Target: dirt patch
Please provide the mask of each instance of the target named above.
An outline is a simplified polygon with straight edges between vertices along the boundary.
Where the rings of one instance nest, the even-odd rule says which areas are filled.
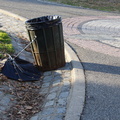
[[[11,80],[7,78],[3,75],[0,72],[0,87],[4,86],[8,86],[9,89],[3,89],[2,91],[7,94],[9,94],[15,97],[11,98],[11,102],[15,103],[14,104],[13,106],[12,104],[12,107],[4,112],[4,114],[8,119],[9,120],[28,120],[36,113],[40,112],[42,108],[43,103],[45,96],[41,94],[40,95],[40,91],[42,83],[42,77],[39,81],[31,82],[20,82],[13,80]],[[1,68],[3,65],[0,66]]]

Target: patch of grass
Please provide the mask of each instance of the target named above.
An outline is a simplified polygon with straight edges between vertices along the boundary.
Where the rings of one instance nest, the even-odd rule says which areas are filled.
[[[0,59],[5,57],[4,56],[5,53],[12,54],[14,53],[14,51],[13,47],[11,43],[11,39],[7,33],[3,31],[0,31]]]
[[[86,8],[90,8],[100,10],[107,11],[120,12],[120,1],[118,0],[50,0],[48,1],[52,1],[65,4],[76,6],[81,6]]]

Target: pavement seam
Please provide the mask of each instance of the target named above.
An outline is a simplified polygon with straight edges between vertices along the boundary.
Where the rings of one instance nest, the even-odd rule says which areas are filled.
[[[67,44],[66,42],[65,44],[65,50],[68,61],[70,61],[71,62],[73,67],[71,75],[72,75],[72,89],[70,91],[69,100],[68,98],[69,103],[68,104],[66,113],[65,120],[79,120],[80,118],[81,112],[82,114],[84,104],[85,96],[85,80],[83,68],[78,58],[74,52]],[[15,18],[22,21],[26,21],[27,19],[15,14],[9,12],[4,10],[0,9],[0,12],[7,15]]]

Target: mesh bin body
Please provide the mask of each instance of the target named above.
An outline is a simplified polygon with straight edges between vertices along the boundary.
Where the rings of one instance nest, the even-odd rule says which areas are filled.
[[[62,25],[61,18],[58,16],[43,16],[45,17],[36,18],[26,21],[26,26],[28,33],[30,41],[31,41],[36,37],[35,43],[34,41],[31,46],[33,55],[34,57],[35,63],[39,68],[42,71],[47,71],[56,69],[64,66],[65,64],[64,46],[63,30]]]

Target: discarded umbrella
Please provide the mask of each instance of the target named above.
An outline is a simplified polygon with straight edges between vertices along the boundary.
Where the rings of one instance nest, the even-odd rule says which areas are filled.
[[[11,79],[17,80],[20,81],[32,81],[39,80],[41,75],[40,71],[38,70],[36,66],[35,66],[31,63],[22,59],[21,59],[18,57],[30,44],[36,40],[36,38],[30,42],[25,48],[14,57],[12,57],[9,55],[8,55],[9,57],[5,63],[5,64],[2,69],[2,73],[7,77]]]

